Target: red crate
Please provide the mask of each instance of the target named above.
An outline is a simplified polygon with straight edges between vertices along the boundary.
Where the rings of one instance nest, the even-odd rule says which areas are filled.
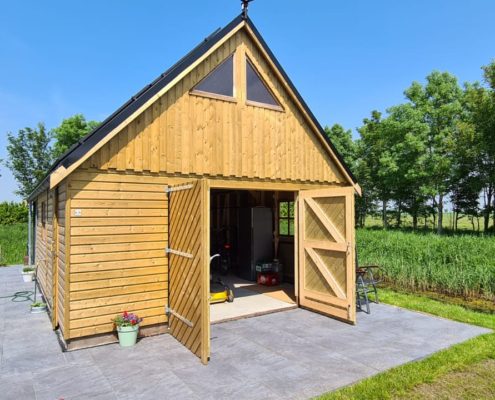
[[[257,276],[257,283],[261,285],[268,286],[275,286],[279,284],[280,282],[280,278],[278,273],[258,273]]]

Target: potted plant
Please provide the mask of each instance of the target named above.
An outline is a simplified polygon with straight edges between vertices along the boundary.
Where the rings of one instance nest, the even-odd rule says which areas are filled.
[[[119,343],[121,347],[130,347],[135,345],[137,339],[139,328],[139,323],[143,320],[135,314],[125,311],[122,315],[118,315],[118,316],[112,320],[115,324],[117,329],[119,339]]]
[[[33,281],[34,274],[35,270],[33,267],[24,267],[22,271],[22,275],[24,283],[25,282],[29,282]]]
[[[46,311],[47,310],[47,306],[46,303],[42,302],[36,302],[31,304],[31,313],[42,313]]]

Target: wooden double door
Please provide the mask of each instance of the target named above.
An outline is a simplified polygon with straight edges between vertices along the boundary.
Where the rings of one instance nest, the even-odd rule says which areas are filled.
[[[352,188],[329,188],[325,189],[299,191],[297,202],[295,251],[298,255],[296,259],[296,297],[300,306],[351,323],[355,322],[354,219],[354,193]],[[190,183],[169,187],[168,212],[169,296],[169,304],[167,308],[170,333],[195,354],[206,364],[210,355],[209,282],[209,192],[207,180],[197,180]]]

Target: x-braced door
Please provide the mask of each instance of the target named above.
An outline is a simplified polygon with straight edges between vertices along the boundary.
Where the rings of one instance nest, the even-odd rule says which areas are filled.
[[[169,199],[169,244],[167,250],[169,258],[169,305],[167,309],[170,333],[185,346],[200,358],[202,362],[206,364],[209,358],[210,347],[209,294],[209,251],[208,247],[209,207],[208,193],[206,181],[198,180],[191,183],[168,187]]]
[[[298,239],[299,247],[299,302],[302,306],[355,324],[355,284],[354,249],[354,192],[352,188],[329,188],[325,189],[299,191],[298,199],[299,233]]]

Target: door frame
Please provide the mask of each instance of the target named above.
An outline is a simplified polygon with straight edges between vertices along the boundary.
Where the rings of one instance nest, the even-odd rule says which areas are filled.
[[[211,189],[245,191],[258,191],[287,192],[294,193],[294,264],[294,294],[296,298],[296,305],[300,307],[299,301],[298,282],[299,278],[298,269],[298,234],[299,230],[298,226],[297,209],[297,201],[300,190],[311,189],[317,189],[328,188],[328,185],[301,184],[293,183],[244,181],[240,180],[216,179],[207,179],[208,195],[210,198]],[[210,222],[208,219],[208,248],[209,246]]]
[[[355,193],[354,187],[348,187],[317,184],[310,184],[287,182],[281,182],[232,180],[228,179],[213,179],[207,178],[208,198],[210,198],[211,189],[219,189],[242,190],[292,192],[294,193],[295,212],[294,219],[294,291],[297,306],[301,308],[300,299],[300,256],[299,252],[300,236],[299,208],[300,196],[300,192],[310,190],[330,189],[336,193],[348,194],[350,192]],[[354,204],[348,210],[351,214],[351,219],[353,225],[354,223]],[[352,279],[354,279],[355,259],[352,257]],[[209,244],[210,222],[208,217],[208,252],[209,250]],[[355,244],[355,233],[353,228],[351,244]],[[210,209],[210,205],[208,201],[208,215],[209,217]],[[354,309],[350,311],[355,313],[355,304]],[[345,322],[349,321],[341,320]]]

